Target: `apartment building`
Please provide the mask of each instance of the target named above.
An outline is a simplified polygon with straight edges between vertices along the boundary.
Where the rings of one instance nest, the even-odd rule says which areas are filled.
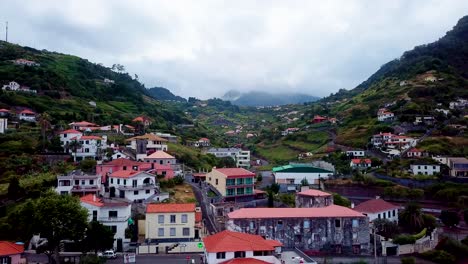
[[[255,174],[245,169],[241,168],[213,168],[211,172],[207,173],[206,177],[206,181],[212,186],[224,197],[226,201],[245,201],[254,199],[255,194],[254,191],[254,182]]]

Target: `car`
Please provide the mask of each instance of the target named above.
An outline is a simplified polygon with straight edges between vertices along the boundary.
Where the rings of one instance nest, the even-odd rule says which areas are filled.
[[[98,256],[103,258],[110,259],[115,259],[117,257],[114,251],[112,250],[106,250],[105,252],[101,253],[98,254]]]

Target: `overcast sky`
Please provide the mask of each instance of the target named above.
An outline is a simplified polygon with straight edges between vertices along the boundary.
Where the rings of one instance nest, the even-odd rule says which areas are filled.
[[[13,43],[75,55],[109,66],[115,63],[123,64],[131,75],[137,73],[146,87],[163,86],[184,97],[195,96],[200,98],[219,97],[232,88],[241,91],[258,90],[280,92],[300,92],[318,96],[325,96],[342,88],[351,89],[366,79],[383,64],[417,45],[435,41],[452,28],[461,17],[468,14],[468,1],[394,0],[370,1],[323,1],[264,0],[198,1],[82,0],[33,1],[19,0],[0,0],[0,21],[9,21],[9,40]],[[5,30],[3,25],[0,30],[0,36],[4,40]]]

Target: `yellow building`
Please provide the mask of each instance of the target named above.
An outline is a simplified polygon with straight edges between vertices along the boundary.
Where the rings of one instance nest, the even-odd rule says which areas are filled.
[[[250,200],[254,198],[254,182],[255,174],[245,169],[241,168],[214,168],[211,172],[206,175],[206,181],[214,187],[223,197],[224,195],[226,201],[241,201]]]
[[[195,228],[196,218],[196,210],[194,202],[187,204],[148,204],[146,209],[145,238],[151,240],[155,240],[158,242],[170,242],[189,241],[199,237],[198,229]]]

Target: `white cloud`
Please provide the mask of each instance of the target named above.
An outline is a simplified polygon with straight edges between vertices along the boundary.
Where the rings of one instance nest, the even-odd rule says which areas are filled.
[[[147,87],[164,86],[185,97],[194,96],[205,98],[221,95],[229,89],[247,90],[298,91],[320,96],[324,96],[341,88],[352,88],[363,81],[383,64],[417,45],[435,41],[455,25],[458,19],[467,13],[468,1],[379,0],[343,1],[213,1],[147,1],[115,0],[88,1],[71,0],[23,1],[7,0],[1,2],[0,19],[10,21],[10,40],[16,43],[76,55],[108,65],[115,63],[124,64],[129,72],[138,74]]]

